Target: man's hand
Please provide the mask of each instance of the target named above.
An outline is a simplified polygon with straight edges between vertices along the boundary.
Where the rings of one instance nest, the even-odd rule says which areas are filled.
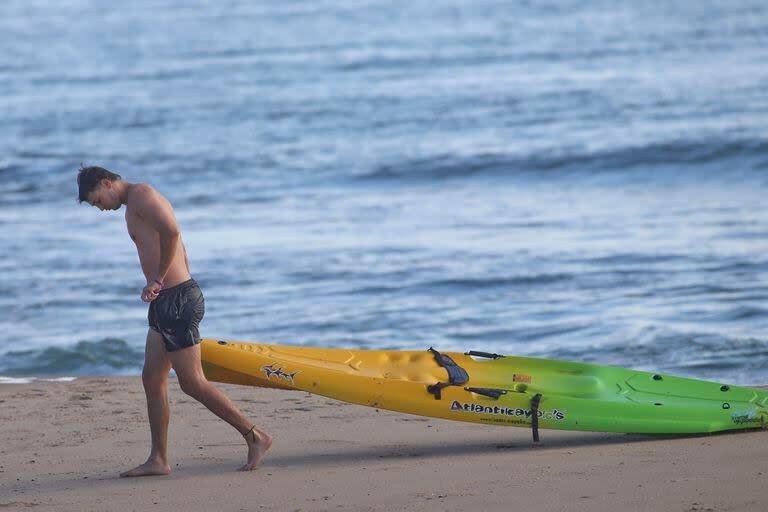
[[[141,298],[144,302],[150,302],[156,299],[162,287],[157,281],[151,281],[144,287],[142,291]]]

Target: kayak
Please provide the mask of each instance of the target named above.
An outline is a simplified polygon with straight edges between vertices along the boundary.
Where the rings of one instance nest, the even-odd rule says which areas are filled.
[[[216,382],[304,391],[351,403],[417,415],[484,424],[530,428],[538,441],[538,428],[584,431],[659,434],[693,434],[764,427],[768,419],[768,391],[752,388],[592,364],[537,358],[506,356],[482,352],[442,353],[437,351],[357,350],[286,346],[213,339],[205,339],[201,342],[203,371],[208,379]]]

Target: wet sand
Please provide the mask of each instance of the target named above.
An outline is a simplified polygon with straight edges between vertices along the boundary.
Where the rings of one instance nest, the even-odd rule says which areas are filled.
[[[765,511],[768,507],[768,432],[756,431],[685,437],[672,437],[541,431],[542,442],[534,446],[529,430],[477,425],[411,416],[347,404],[304,393],[232,386],[221,386],[260,427],[274,435],[274,445],[259,469],[248,474],[235,471],[245,461],[246,447],[239,434],[179,390],[176,380],[171,378],[170,476],[121,479],[119,473],[144,461],[150,444],[143,391],[139,377],[78,379],[72,382],[38,382],[0,385],[0,510],[115,511],[175,510],[196,511],[429,510],[632,511]]]

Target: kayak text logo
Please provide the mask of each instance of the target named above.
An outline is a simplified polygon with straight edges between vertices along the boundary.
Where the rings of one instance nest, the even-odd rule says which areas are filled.
[[[762,423],[762,416],[757,415],[754,411],[749,411],[745,412],[734,412],[731,417],[733,422],[736,424],[759,423]]]
[[[268,380],[270,380],[273,375],[276,375],[278,380],[282,378],[288,381],[292,384],[294,384],[294,377],[301,371],[297,371],[290,373],[283,372],[283,368],[276,363],[272,363],[271,365],[261,367],[260,370],[266,374]]]
[[[531,409],[513,408],[494,406],[484,406],[480,404],[470,403],[464,403],[454,400],[449,410],[456,411],[470,412],[480,414],[489,414],[529,418],[533,415]],[[565,413],[556,409],[550,411],[544,410],[538,410],[538,418],[548,420],[555,420],[559,421],[565,419]]]

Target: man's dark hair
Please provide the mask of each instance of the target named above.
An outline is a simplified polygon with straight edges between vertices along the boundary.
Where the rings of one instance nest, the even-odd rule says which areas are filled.
[[[120,175],[116,174],[101,167],[93,166],[89,166],[87,167],[81,164],[78,175],[77,180],[79,188],[79,202],[81,203],[87,200],[89,194],[98,187],[102,179],[107,179],[114,182],[122,179]]]

